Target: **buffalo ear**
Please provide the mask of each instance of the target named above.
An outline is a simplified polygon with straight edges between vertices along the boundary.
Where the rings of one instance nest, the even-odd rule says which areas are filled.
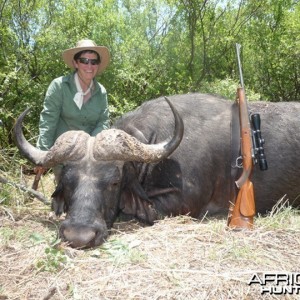
[[[64,213],[62,212],[66,212],[67,208],[65,204],[65,201],[63,195],[63,187],[61,183],[60,182],[51,196],[52,198],[51,209],[55,212],[56,216],[60,216]]]
[[[53,196],[52,201],[51,207],[54,212],[55,212],[56,216],[61,216],[64,211],[64,203],[63,199],[60,198],[62,197],[54,197]]]
[[[138,179],[136,171],[132,161],[124,164],[123,171],[123,178],[125,178],[122,184],[122,189],[119,207],[125,215],[130,215],[135,217],[140,220],[149,224],[153,224],[153,223],[157,218],[157,213],[153,206],[153,202],[149,199],[147,194]]]
[[[141,198],[130,189],[127,189],[123,191],[122,192],[120,203],[120,208],[123,214],[132,216],[136,218],[141,221],[151,225],[153,224],[155,220],[157,220],[158,216],[156,211],[150,203]]]

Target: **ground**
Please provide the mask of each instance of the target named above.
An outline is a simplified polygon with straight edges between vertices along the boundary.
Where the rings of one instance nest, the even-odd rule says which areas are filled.
[[[0,205],[0,299],[50,299],[54,300],[63,299],[121,299],[149,300],[158,299],[227,299],[300,299],[300,292],[282,295],[261,294],[261,286],[257,283],[248,285],[254,275],[261,276],[265,273],[274,274],[280,272],[286,274],[290,273],[299,274],[300,256],[300,213],[288,207],[279,208],[268,216],[254,218],[254,230],[233,231],[226,228],[226,219],[215,219],[195,220],[187,216],[164,219],[149,227],[133,221],[115,224],[107,242],[101,246],[91,250],[75,250],[60,242],[57,236],[59,221],[53,217],[49,207],[38,201],[32,199],[24,204],[16,207]]]

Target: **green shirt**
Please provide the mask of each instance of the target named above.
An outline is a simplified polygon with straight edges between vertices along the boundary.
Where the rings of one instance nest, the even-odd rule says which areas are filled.
[[[106,89],[99,83],[94,80],[94,88],[91,97],[84,105],[83,103],[81,110],[78,108],[73,99],[77,91],[74,79],[74,73],[67,76],[64,76],[54,79],[49,86],[45,97],[43,109],[40,116],[39,129],[39,135],[37,143],[37,147],[42,150],[49,150],[53,145],[56,139],[65,132],[71,130],[82,130],[94,136],[104,129],[109,128],[109,115]]]

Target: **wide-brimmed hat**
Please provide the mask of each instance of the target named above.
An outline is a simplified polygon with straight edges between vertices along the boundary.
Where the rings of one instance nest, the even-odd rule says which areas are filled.
[[[98,69],[97,75],[103,72],[108,65],[110,60],[110,54],[108,48],[104,46],[97,46],[95,42],[91,40],[87,39],[85,39],[77,42],[76,46],[73,48],[68,49],[63,52],[62,55],[64,61],[71,69],[75,69],[73,62],[74,56],[75,54],[85,50],[92,50],[98,53],[100,57],[101,62]]]

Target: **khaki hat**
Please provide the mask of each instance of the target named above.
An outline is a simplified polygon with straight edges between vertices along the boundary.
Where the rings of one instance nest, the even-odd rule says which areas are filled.
[[[98,69],[97,75],[101,73],[105,70],[109,63],[110,59],[110,54],[108,48],[104,46],[97,46],[95,42],[91,40],[87,39],[84,39],[77,42],[76,46],[73,48],[68,49],[63,52],[62,55],[64,62],[72,69],[74,69],[73,59],[75,54],[85,50],[92,50],[98,53],[100,57],[101,62]]]

